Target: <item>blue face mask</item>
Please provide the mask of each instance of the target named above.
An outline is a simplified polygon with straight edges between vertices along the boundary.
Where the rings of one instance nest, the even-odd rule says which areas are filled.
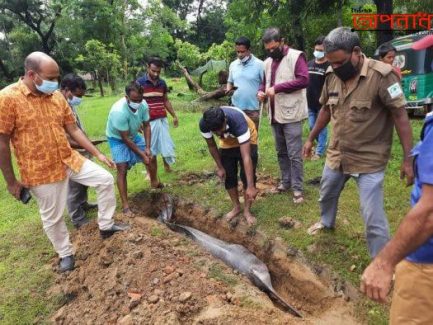
[[[317,51],[317,50],[313,52],[314,57],[318,59],[322,59],[325,55],[326,54],[322,51]]]
[[[73,98],[68,100],[69,104],[72,106],[79,106],[81,103],[82,102],[82,98],[75,96],[73,96]]]
[[[51,94],[58,89],[58,82],[56,81],[51,81],[42,79],[39,75],[38,75],[42,80],[42,84],[40,85],[36,85],[38,84],[34,83],[37,90],[45,94]]]
[[[143,103],[139,102],[141,103],[137,103],[130,101],[128,104],[129,107],[135,111],[138,110],[138,109],[141,105]]]

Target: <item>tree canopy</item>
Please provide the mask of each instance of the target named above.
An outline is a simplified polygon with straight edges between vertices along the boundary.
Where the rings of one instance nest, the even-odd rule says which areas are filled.
[[[32,51],[43,51],[53,56],[59,63],[63,72],[90,72],[102,82],[113,82],[117,79],[128,80],[137,76],[143,69],[145,61],[152,56],[160,56],[169,67],[177,61],[190,68],[196,68],[210,59],[231,61],[234,57],[233,41],[241,35],[251,38],[253,52],[262,59],[264,55],[261,39],[263,31],[270,26],[280,27],[287,43],[306,52],[310,57],[315,39],[338,26],[352,26],[352,16],[353,2],[345,0],[203,0],[20,0],[14,1],[0,0],[0,87],[14,80],[23,73],[23,59]],[[355,4],[379,13],[428,11],[433,4],[431,0],[412,2],[397,0],[378,1],[360,0]],[[373,32],[360,32],[364,52],[371,56],[379,43],[387,40],[393,35]]]

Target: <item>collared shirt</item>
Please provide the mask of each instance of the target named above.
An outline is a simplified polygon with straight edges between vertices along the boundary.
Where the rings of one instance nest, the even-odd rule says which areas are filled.
[[[159,79],[155,84],[150,80],[147,73],[142,77],[136,80],[142,86],[143,90],[143,96],[149,107],[150,120],[158,119],[159,118],[163,118],[167,116],[165,105],[166,96],[168,91],[167,85],[163,79]]]
[[[321,105],[325,105],[330,109],[331,115],[332,134],[327,152],[326,164],[332,169],[336,170],[341,169],[345,174],[360,173],[370,173],[379,171],[385,168],[389,159],[391,150],[393,129],[394,125],[391,110],[404,109],[405,103],[405,98],[399,83],[399,78],[393,71],[391,66],[372,59],[368,59],[363,55],[364,61],[360,72],[348,87],[333,72],[332,67],[328,67],[327,76],[320,100]]]
[[[114,103],[109,113],[106,129],[106,136],[113,138],[122,139],[119,131],[129,131],[129,136],[132,140],[135,138],[144,122],[149,121],[149,112],[148,105],[143,101],[139,108],[138,108],[136,112],[132,112],[132,111],[129,107],[125,97],[123,97]]]
[[[250,58],[244,63],[237,59],[230,64],[228,82],[238,89],[233,93],[232,100],[233,105],[243,110],[257,110],[259,107],[259,103],[257,97],[257,93],[264,77],[264,65],[262,61],[251,54]]]
[[[57,182],[66,179],[66,171],[68,167],[76,173],[81,169],[84,159],[79,153],[71,149],[66,136],[65,125],[77,123],[71,109],[62,94],[58,91],[50,95],[34,95],[20,79],[17,83],[12,84],[0,91],[0,133],[10,135],[19,168],[22,181],[26,186],[35,186]]]
[[[226,131],[220,139],[220,148],[224,149],[235,148],[246,142],[250,141],[250,143],[256,145],[257,143],[257,131],[254,123],[243,111],[238,108],[229,106],[223,106],[222,109],[226,117]],[[213,137],[213,133],[208,129],[205,126],[202,118],[199,123],[200,132],[205,139],[209,139]]]
[[[416,205],[422,196],[422,187],[424,184],[433,185],[433,113],[429,113],[426,118],[421,137],[421,141],[416,145],[412,151],[412,155],[414,156],[414,164],[415,180],[411,195],[411,205],[412,207]],[[406,259],[415,263],[433,263],[433,237],[431,237],[422,245],[416,250],[407,256]]]

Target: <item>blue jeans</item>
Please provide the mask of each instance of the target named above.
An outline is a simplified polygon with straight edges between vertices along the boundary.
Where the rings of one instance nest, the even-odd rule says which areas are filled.
[[[326,148],[327,138],[327,127],[325,127],[319,134],[317,140],[318,141],[315,153],[320,156],[323,156],[325,152]],[[320,110],[317,110],[309,109],[309,124],[310,130],[312,130],[316,122]]]
[[[325,165],[322,176],[320,190],[320,199],[321,221],[324,226],[328,228],[334,228],[336,219],[339,199],[346,182],[352,177],[356,181],[359,192],[361,214],[364,220],[366,238],[369,252],[371,257],[375,257],[383,247],[389,241],[389,228],[387,218],[384,210],[383,193],[384,171],[360,174],[344,174],[341,171],[332,169]]]

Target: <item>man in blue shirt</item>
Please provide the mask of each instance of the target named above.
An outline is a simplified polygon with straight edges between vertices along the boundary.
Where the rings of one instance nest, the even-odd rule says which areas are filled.
[[[432,297],[433,287],[433,113],[428,113],[421,135],[421,140],[412,151],[414,159],[415,182],[411,196],[411,202],[412,208],[401,222],[394,238],[390,240],[364,272],[361,284],[361,290],[369,297],[374,300],[384,302],[388,293],[395,268],[395,284],[390,315],[390,324],[433,324],[433,301]]]
[[[264,63],[253,55],[250,50],[250,40],[245,37],[239,37],[235,42],[235,47],[237,55],[237,59],[230,64],[228,81],[227,86],[226,93],[229,93],[233,92],[232,99],[233,106],[241,109],[255,124],[257,131],[258,131],[260,115],[259,108],[259,102],[257,98],[257,93],[264,77]]]
[[[143,99],[143,89],[137,82],[133,81],[125,88],[126,96],[114,103],[110,111],[107,122],[106,133],[113,160],[116,164],[117,170],[117,183],[122,203],[124,214],[133,217],[133,214],[129,207],[127,196],[127,171],[134,165],[139,162],[143,162],[148,165],[152,156],[150,151],[151,131],[149,121],[149,111],[148,106]],[[139,133],[142,129],[145,143]]]

